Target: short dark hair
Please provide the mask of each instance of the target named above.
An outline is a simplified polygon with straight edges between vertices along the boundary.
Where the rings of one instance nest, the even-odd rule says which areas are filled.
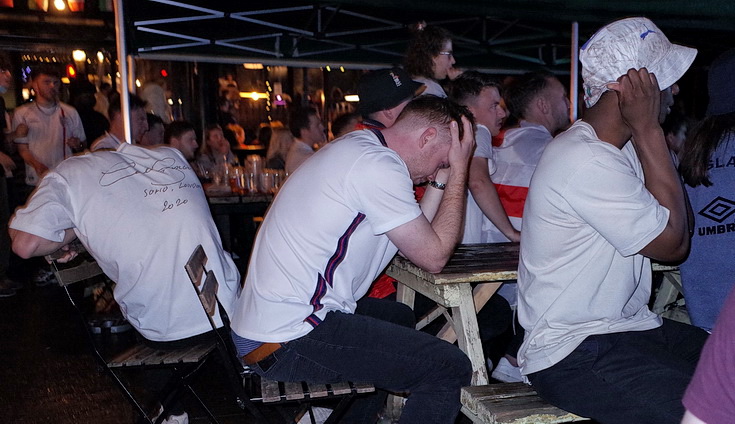
[[[507,107],[512,115],[519,119],[523,119],[532,100],[545,89],[549,86],[549,80],[556,78],[554,74],[546,70],[539,70],[526,73],[508,83],[504,91],[504,99]]]
[[[415,30],[413,37],[409,42],[405,57],[405,66],[410,75],[424,77],[433,79],[433,58],[438,55],[446,42],[452,40],[452,36],[450,32],[443,28],[435,26],[429,26]]]
[[[46,75],[54,77],[60,79],[61,75],[60,71],[55,67],[47,65],[41,65],[31,68],[30,78],[32,82],[34,80],[41,75]]]
[[[163,120],[158,116],[154,114],[150,113],[147,113],[146,116],[149,129],[153,127],[155,125],[159,124],[165,127]]]
[[[466,71],[450,83],[448,87],[448,94],[449,98],[458,103],[464,105],[468,99],[479,95],[485,87],[494,87],[501,91],[501,85],[493,76],[476,71]]]
[[[110,122],[120,113],[122,108],[120,94],[115,92],[111,97],[108,108],[108,115]],[[141,98],[135,94],[129,93],[129,106],[130,110],[135,110],[144,109],[146,105],[146,101]]]
[[[164,133],[164,144],[170,144],[171,138],[180,138],[184,134],[189,131],[196,131],[192,124],[187,121],[174,121],[166,126]]]
[[[464,116],[468,118],[473,128],[475,127],[474,117],[467,107],[460,105],[449,99],[431,95],[422,95],[409,102],[397,119],[395,125],[404,125],[404,121],[418,125],[440,125],[439,131],[446,133],[445,137],[449,139],[449,127],[451,122],[454,121],[458,122],[459,137],[462,138],[464,132],[461,118]]]
[[[340,115],[333,120],[331,127],[332,133],[335,137],[339,134],[344,132],[348,132],[355,129],[353,124],[353,128],[348,128],[351,122],[355,121],[359,121],[360,117],[358,113],[353,112],[349,112]]]
[[[316,109],[312,107],[297,107],[291,111],[289,122],[289,127],[294,137],[299,138],[301,137],[301,130],[309,127],[309,120],[312,115],[318,116],[318,113]]]

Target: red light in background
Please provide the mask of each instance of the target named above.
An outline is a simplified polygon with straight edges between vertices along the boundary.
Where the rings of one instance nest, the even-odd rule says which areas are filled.
[[[168,76],[168,72],[164,69],[161,69],[160,73],[162,77],[166,77]]]
[[[68,66],[67,64],[66,71],[67,77],[71,78],[75,78],[76,76],[76,71],[73,65],[69,64]]]

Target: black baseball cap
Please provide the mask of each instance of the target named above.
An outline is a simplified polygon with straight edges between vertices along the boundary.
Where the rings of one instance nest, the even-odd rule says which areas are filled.
[[[396,67],[391,69],[382,69],[369,72],[362,76],[358,85],[358,90],[359,102],[358,111],[363,117],[379,111],[389,109],[398,105],[403,101],[411,99],[422,92],[425,88],[423,83],[412,80],[410,76],[404,69]]]

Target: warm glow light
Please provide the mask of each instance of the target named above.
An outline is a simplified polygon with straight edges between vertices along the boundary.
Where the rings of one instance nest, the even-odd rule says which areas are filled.
[[[245,69],[255,70],[259,70],[263,69],[263,64],[257,63],[243,63],[244,70]]]
[[[350,102],[359,102],[359,96],[357,95],[345,95],[344,98],[345,101]]]
[[[100,51],[98,51],[96,55],[97,57],[98,62],[103,62],[104,60],[104,54]]]
[[[66,5],[64,1],[62,0],[54,0],[54,6],[57,10],[61,11],[66,9]]]
[[[86,53],[82,50],[74,50],[72,53],[73,60],[79,62],[85,61],[87,57],[86,58]]]
[[[249,98],[256,101],[262,99],[268,99],[269,97],[270,96],[266,93],[252,92],[240,92],[239,94],[241,98]]]
[[[169,105],[173,106],[174,103],[172,99],[169,98],[167,101]]]
[[[326,67],[326,70],[329,72],[331,72],[331,68],[328,64]]]
[[[23,88],[21,92],[23,99],[27,101],[28,100],[30,99],[30,90],[27,88]]]
[[[139,79],[136,79],[135,82],[136,87],[140,88],[141,87],[141,83]]]
[[[345,72],[345,68],[342,66],[340,66],[340,71],[344,73]]]
[[[70,84],[71,81],[70,80],[68,77],[65,76],[61,78],[61,82],[64,84]]]

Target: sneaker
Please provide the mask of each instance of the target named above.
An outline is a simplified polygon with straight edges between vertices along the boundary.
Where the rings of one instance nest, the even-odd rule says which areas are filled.
[[[6,287],[0,287],[0,298],[4,298],[11,297],[15,295],[16,295],[16,290],[12,288]]]
[[[183,414],[177,415],[170,415],[162,421],[162,424],[189,424],[188,415],[185,411]],[[163,412],[163,407],[159,406],[158,412],[150,420],[155,423],[156,421]]]
[[[183,414],[179,415],[171,415],[166,419],[162,421],[162,424],[189,424],[188,415],[185,411]]]
[[[521,373],[519,367],[515,367],[504,357],[499,360],[497,367],[493,371],[491,375],[493,379],[503,382],[509,383],[514,382],[521,382],[523,381]]]
[[[316,424],[323,424],[327,420],[329,416],[334,410],[330,408],[318,407],[312,407],[311,410],[314,414],[314,420]],[[300,424],[311,424],[310,412],[308,410],[297,423]]]
[[[47,286],[51,284],[58,284],[54,275],[50,270],[44,269],[40,269],[37,274],[33,277],[33,281],[37,287],[43,287]]]

